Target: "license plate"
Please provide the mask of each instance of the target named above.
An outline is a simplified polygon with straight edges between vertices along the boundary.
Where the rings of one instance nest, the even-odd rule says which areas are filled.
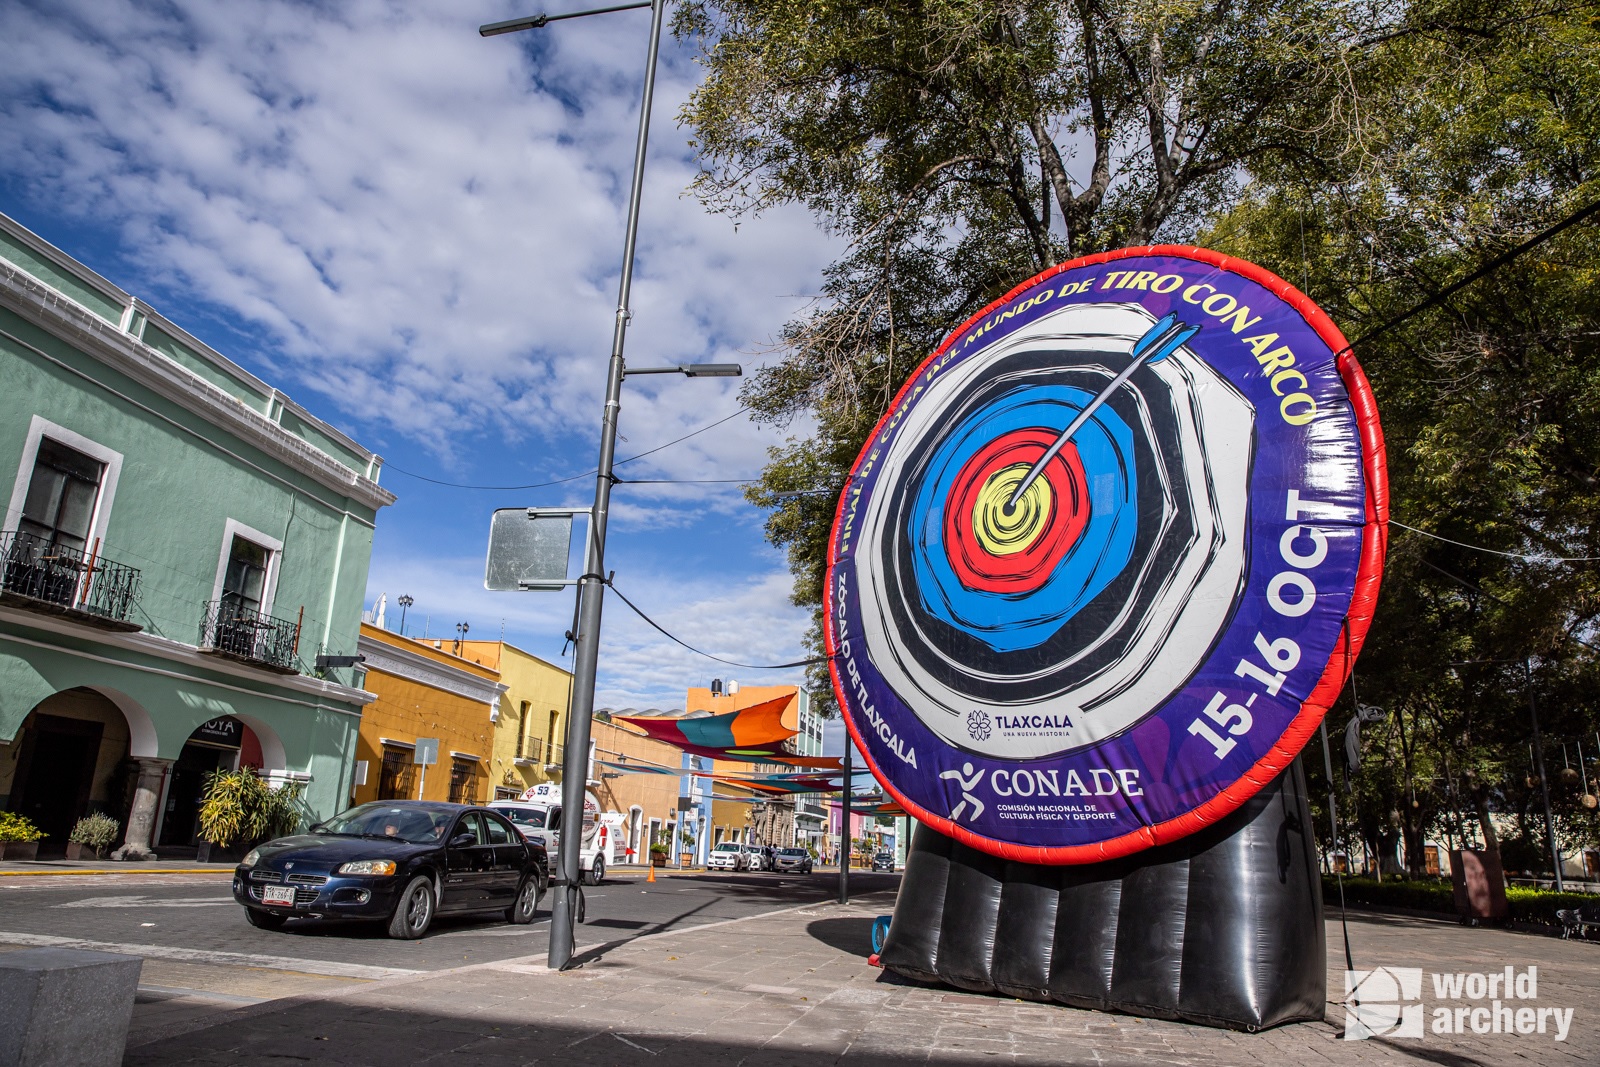
[[[295,902],[295,889],[290,886],[268,886],[263,888],[262,900],[264,904],[293,906]]]

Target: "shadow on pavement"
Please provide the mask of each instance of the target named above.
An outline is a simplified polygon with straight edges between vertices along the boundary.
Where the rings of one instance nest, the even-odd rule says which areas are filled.
[[[812,938],[837,950],[862,958],[871,956],[871,930],[874,919],[864,917],[841,917],[816,920],[807,925],[806,931]]]
[[[474,1002],[470,1011],[454,1016],[443,1003],[433,1010],[361,1006],[325,1000],[268,1012],[250,1008],[217,1016],[217,1024],[189,1033],[153,1041],[127,1049],[124,1066],[316,1063],[355,1064],[451,1062],[481,1067],[559,1063],[564,1067],[617,1067],[647,1063],[654,1067],[737,1067],[742,1064],[762,1063],[793,1067],[836,1067],[849,1052],[850,1062],[877,1065],[973,1063],[974,1055],[936,1049],[851,1046],[849,1039],[823,1040],[809,1048],[762,1046],[758,1040],[742,1037],[735,1026],[715,1035],[659,1033],[626,1018],[580,1027],[565,1023],[522,1023],[511,1010],[487,1011]],[[1118,1060],[1101,1055],[1098,1062],[1109,1067]]]

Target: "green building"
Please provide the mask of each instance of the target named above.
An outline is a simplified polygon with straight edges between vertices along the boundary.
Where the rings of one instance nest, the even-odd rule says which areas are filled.
[[[75,820],[89,811],[109,812],[125,826],[119,858],[144,858],[155,847],[194,852],[200,782],[209,770],[254,765],[273,780],[301,782],[310,811],[326,817],[347,802],[361,710],[372,698],[348,669],[316,669],[318,654],[355,654],[376,514],[395,497],[377,484],[381,459],[103,278],[0,214],[0,498],[6,508],[0,528],[0,809],[24,813],[48,833],[40,854],[59,853]]]

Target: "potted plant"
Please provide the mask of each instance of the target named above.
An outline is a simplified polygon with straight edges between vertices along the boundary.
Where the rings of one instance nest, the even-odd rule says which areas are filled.
[[[83,859],[86,853],[92,853],[95,858],[100,858],[106,849],[115,843],[120,827],[118,821],[103,813],[96,812],[79,819],[70,833],[65,856],[69,860]]]
[[[233,771],[215,771],[206,776],[198,814],[202,848],[208,859],[211,844],[223,849],[236,845],[247,848],[269,839],[295,833],[303,821],[299,784],[275,787],[249,767]]]
[[[665,843],[656,842],[649,847],[650,864],[654,867],[664,867],[668,864],[669,849]]]
[[[37,857],[38,841],[48,835],[41,831],[26,817],[10,812],[0,812],[0,860],[33,860]]]

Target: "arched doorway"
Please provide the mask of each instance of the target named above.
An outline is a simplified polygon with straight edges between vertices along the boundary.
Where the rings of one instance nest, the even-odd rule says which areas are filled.
[[[39,856],[50,859],[64,854],[70,832],[78,819],[92,811],[101,811],[121,821],[126,817],[137,767],[129,758],[131,743],[144,741],[137,727],[148,726],[148,716],[134,704],[136,725],[117,701],[95,689],[76,688],[56,693],[37,704],[24,721],[12,746],[17,758],[11,767],[0,766],[0,793],[7,794],[7,808],[33,821],[47,836],[40,842]]]
[[[246,766],[260,771],[265,765],[261,740],[248,725],[235,716],[225,715],[205,722],[191,733],[170,771],[156,841],[157,851],[168,849],[186,854],[199,843],[198,811],[207,775],[218,770],[232,771]]]

